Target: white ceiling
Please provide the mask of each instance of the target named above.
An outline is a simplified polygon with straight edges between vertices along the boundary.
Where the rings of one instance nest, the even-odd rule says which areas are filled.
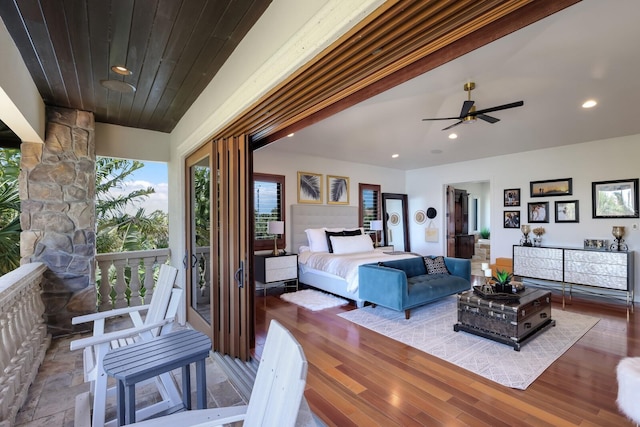
[[[640,133],[640,120],[635,112],[640,91],[640,2],[636,0],[585,0],[577,4],[436,69],[298,132],[265,148],[406,170]],[[478,110],[521,100],[525,106],[489,114],[502,120],[493,125],[479,119],[473,124],[462,124],[452,129],[460,136],[455,140],[447,139],[450,132],[440,130],[456,121],[424,122],[421,118],[457,116],[467,95],[462,88],[466,81],[475,81],[476,88],[471,95]],[[596,99],[599,105],[589,110],[580,107],[588,98]],[[390,158],[396,152],[399,158]]]

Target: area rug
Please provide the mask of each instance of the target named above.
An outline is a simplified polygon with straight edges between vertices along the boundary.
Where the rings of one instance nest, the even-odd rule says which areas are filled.
[[[306,289],[290,293],[284,293],[279,297],[286,301],[303,307],[312,311],[316,311],[347,304],[348,301],[330,294],[310,289]]]
[[[509,387],[524,390],[559,357],[598,322],[599,318],[558,310],[552,310],[552,317],[556,322],[556,326],[548,329],[525,343],[519,352],[509,346],[464,332],[454,332],[453,326],[457,321],[457,297],[453,296],[412,310],[410,319],[406,320],[404,313],[380,307],[373,308],[369,306],[339,314],[343,318],[444,360],[498,383]]]

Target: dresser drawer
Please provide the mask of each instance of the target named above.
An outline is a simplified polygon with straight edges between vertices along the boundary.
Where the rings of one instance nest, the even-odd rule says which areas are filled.
[[[293,254],[294,255],[282,255],[278,256],[268,255],[255,255],[254,259],[255,269],[255,279],[262,283],[268,283],[291,280],[296,280],[298,276],[297,255]]]
[[[287,267],[289,268],[273,269],[267,269],[265,273],[265,281],[266,283],[278,281],[297,279],[297,267]]]
[[[282,255],[280,256],[276,256],[268,257],[264,259],[265,263],[265,267],[267,270],[276,269],[281,269],[294,267],[297,268],[297,255]]]

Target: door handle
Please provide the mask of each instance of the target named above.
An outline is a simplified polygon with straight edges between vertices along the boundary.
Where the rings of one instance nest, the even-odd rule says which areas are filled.
[[[197,265],[198,261],[197,255],[193,254],[191,256],[192,259],[191,268],[193,268]]]
[[[236,271],[234,275],[234,278],[237,283],[239,288],[243,288],[244,285],[243,280],[244,261],[240,261],[240,266]]]

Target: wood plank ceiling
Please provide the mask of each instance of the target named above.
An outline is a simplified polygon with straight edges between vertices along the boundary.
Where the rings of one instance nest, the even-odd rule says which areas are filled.
[[[17,46],[46,105],[93,111],[96,121],[169,133],[224,63],[241,40],[270,4],[270,0],[7,0],[0,1],[0,16]],[[134,93],[122,93],[107,89],[100,84],[101,80],[115,80],[133,85],[136,89]],[[123,77],[109,69],[115,65],[126,66],[133,74]]]

